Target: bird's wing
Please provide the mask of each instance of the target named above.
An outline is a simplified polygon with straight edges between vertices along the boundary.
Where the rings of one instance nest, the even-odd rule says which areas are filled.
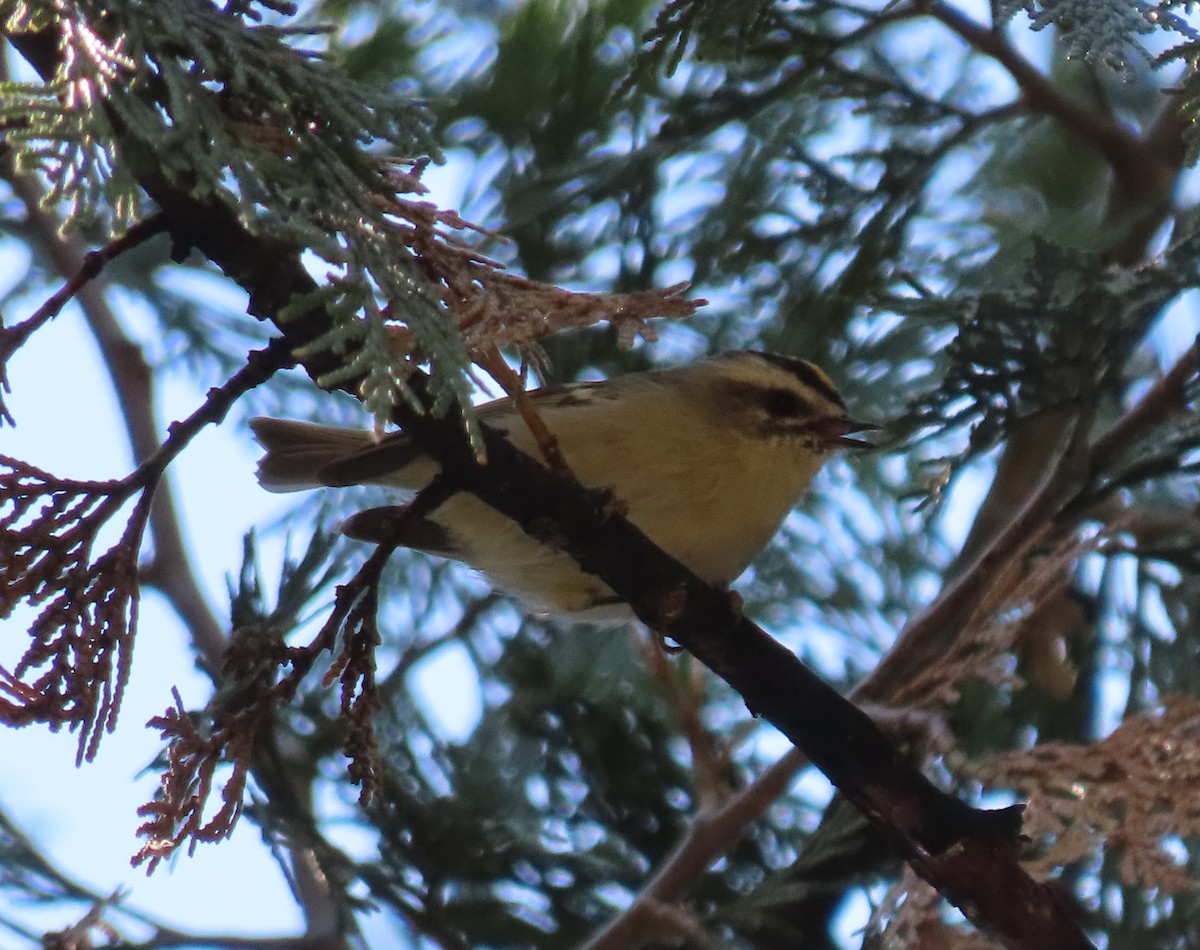
[[[317,473],[323,485],[335,487],[378,482],[425,458],[424,453],[408,434],[395,431],[372,443],[324,464]],[[593,404],[598,399],[609,399],[614,389],[608,380],[546,387],[528,393],[533,404],[539,411],[547,411],[555,416]],[[511,397],[505,397],[476,407],[477,416],[486,423],[506,433],[523,424],[516,412]]]

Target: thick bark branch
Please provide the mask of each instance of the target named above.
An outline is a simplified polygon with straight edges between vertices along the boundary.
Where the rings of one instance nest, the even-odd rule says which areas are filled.
[[[644,622],[684,646],[739,691],[751,709],[781,729],[888,838],[921,875],[983,927],[1014,947],[1070,948],[1091,946],[1050,890],[1029,878],[1016,860],[1019,812],[980,812],[941,792],[893,748],[867,715],[846,701],[783,647],[738,613],[726,592],[712,589],[660,550],[617,513],[609,498],[562,479],[485,427],[486,466],[478,463],[458,420],[417,414],[399,405],[395,418],[463,487],[514,520],[535,537],[561,547],[626,599]],[[150,173],[141,182],[169,218],[176,243],[197,248],[250,293],[252,312],[269,319],[296,295],[315,291],[315,284],[300,263],[299,251],[248,234],[227,207],[185,195]],[[316,308],[277,326],[297,348],[302,347],[332,326],[332,316]],[[305,365],[314,380],[332,368],[337,357],[320,352]],[[355,380],[342,387],[353,393]]]
[[[680,643],[741,693],[750,709],[780,728],[888,838],[914,869],[979,925],[1011,947],[1068,949],[1091,946],[1052,891],[1027,876],[1016,859],[1021,810],[979,811],[940,791],[892,746],[867,715],[840,696],[782,646],[741,615],[726,592],[713,589],[659,549],[619,514],[611,499],[558,476],[485,427],[481,428],[488,464],[479,464],[458,420],[430,416],[399,405],[395,418],[458,484],[521,525],[533,537],[564,549],[616,591],[650,627]],[[249,294],[252,314],[274,320],[287,304],[317,289],[301,262],[301,248],[249,232],[229,207],[179,189],[149,163],[128,169],[163,211],[177,248],[197,248]],[[276,326],[297,350],[334,326],[333,315],[317,307]],[[11,38],[44,74],[53,73],[55,48]],[[311,356],[304,366],[315,381],[341,361],[326,350]],[[343,388],[353,392],[356,381],[347,381]]]

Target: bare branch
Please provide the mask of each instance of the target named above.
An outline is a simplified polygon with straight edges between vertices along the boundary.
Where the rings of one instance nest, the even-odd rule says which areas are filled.
[[[1009,44],[1002,31],[995,26],[988,28],[973,21],[951,4],[940,0],[913,0],[914,8],[925,12],[946,26],[976,50],[994,59],[1006,69],[1020,88],[1030,108],[1056,119],[1069,129],[1081,135],[1103,154],[1117,175],[1123,178],[1133,178],[1146,175],[1146,168],[1141,164],[1146,158],[1135,134],[1115,120],[1063,95],[1046,76]]]
[[[0,380],[4,379],[4,367],[12,356],[35,332],[61,312],[62,308],[80,292],[82,288],[98,276],[106,265],[127,251],[138,246],[156,235],[164,232],[166,226],[165,219],[161,214],[154,214],[132,226],[122,235],[103,247],[85,254],[79,266],[64,286],[54,293],[29,317],[20,323],[10,327],[0,327]],[[13,423],[5,411],[0,416]],[[9,176],[10,183],[15,176]]]

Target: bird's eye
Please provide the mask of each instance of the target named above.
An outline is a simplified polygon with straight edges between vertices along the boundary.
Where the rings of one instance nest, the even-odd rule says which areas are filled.
[[[771,389],[765,396],[765,407],[769,415],[773,417],[797,417],[805,415],[811,411],[811,407],[809,403],[791,389]]]

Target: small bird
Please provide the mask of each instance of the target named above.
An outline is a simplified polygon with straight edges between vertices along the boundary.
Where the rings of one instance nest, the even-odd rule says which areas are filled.
[[[879,427],[852,419],[828,375],[807,360],[755,351],[734,351],[686,366],[627,375],[609,380],[543,388],[528,394],[545,424],[556,437],[567,464],[584,485],[611,490],[624,505],[628,519],[661,548],[713,585],[728,586],[768,543],[830,453],[838,447],[865,445],[849,435]],[[527,603],[536,612],[592,621],[627,619],[633,614],[600,579],[583,571],[571,557],[530,537],[515,523],[470,494],[460,492],[424,518],[405,522],[400,544],[466,563]],[[265,454],[258,467],[259,484],[273,493],[362,484],[396,487],[411,495],[427,485],[439,469],[403,431],[378,437],[371,432],[260,417],[249,423]],[[537,443],[508,397],[476,407],[480,421],[505,434],[516,447],[537,458]],[[400,509],[388,507],[363,511],[346,520],[341,530],[350,537],[370,541],[397,540],[388,533]]]

